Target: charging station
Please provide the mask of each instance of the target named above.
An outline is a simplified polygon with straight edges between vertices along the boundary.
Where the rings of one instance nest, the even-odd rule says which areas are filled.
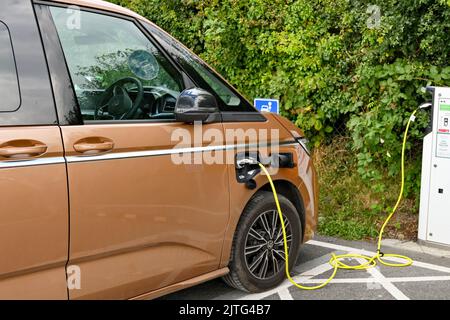
[[[422,169],[420,203],[419,226],[418,238],[422,241],[444,245],[450,245],[450,88],[438,87],[427,88],[433,95],[430,126],[423,141],[423,148]]]

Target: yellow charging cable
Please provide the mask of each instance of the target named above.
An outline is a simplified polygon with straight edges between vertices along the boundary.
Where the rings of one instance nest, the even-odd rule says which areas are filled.
[[[292,284],[301,289],[308,290],[314,290],[322,288],[328,284],[335,276],[338,269],[357,270],[367,269],[376,266],[378,262],[384,265],[392,267],[404,267],[409,266],[413,263],[412,259],[406,256],[397,254],[385,254],[381,252],[381,244],[384,231],[385,228],[395,213],[402,199],[404,189],[405,175],[405,151],[408,133],[410,125],[415,119],[416,109],[411,115],[409,119],[404,133],[401,157],[401,186],[399,195],[396,203],[393,209],[384,222],[380,230],[378,238],[377,253],[371,257],[366,255],[353,253],[338,255],[333,254],[329,262],[334,269],[332,275],[324,282],[316,286],[304,286],[297,283],[293,280],[289,272],[289,258],[286,231],[282,212],[274,184],[268,171],[263,164],[258,163],[262,170],[266,175],[271,187],[274,197],[282,228],[284,244],[285,264],[285,268],[286,276]],[[342,260],[349,258],[363,259],[367,261],[358,265],[351,265],[345,264]],[[397,258],[405,261],[402,263],[396,263],[386,262],[383,257]]]

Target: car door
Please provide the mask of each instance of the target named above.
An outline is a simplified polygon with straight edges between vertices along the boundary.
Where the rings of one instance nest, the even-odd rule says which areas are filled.
[[[72,82],[69,89],[73,88],[81,117],[72,114],[67,124],[61,127],[67,163],[70,198],[70,241],[69,266],[78,266],[81,272],[81,289],[69,290],[70,299],[83,298],[130,298],[217,270],[220,262],[223,239],[229,216],[228,177],[226,167],[220,164],[207,165],[179,163],[180,154],[192,159],[202,152],[204,145],[193,126],[175,121],[173,111],[177,96],[190,82],[186,75],[176,68],[165,54],[131,18],[83,8],[78,13],[80,25],[66,24],[73,12],[62,6],[39,6],[38,14],[43,30],[44,40],[51,46],[61,45]],[[214,123],[203,127],[222,132],[222,124]],[[55,40],[47,19],[52,19],[59,41]],[[217,139],[211,145],[222,145],[223,141]],[[68,89],[53,86],[55,91]],[[194,144],[194,135],[200,143]]]
[[[0,12],[0,215],[0,299],[67,299],[67,292],[65,266],[68,258],[68,199],[66,173],[61,135],[59,130],[45,58],[32,6],[30,1],[4,0]]]

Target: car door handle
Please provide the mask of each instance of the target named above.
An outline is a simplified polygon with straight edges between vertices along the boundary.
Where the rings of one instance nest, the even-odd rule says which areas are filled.
[[[87,155],[98,154],[108,152],[114,148],[114,142],[109,139],[100,137],[93,137],[91,138],[87,138],[80,140],[73,145],[74,150],[79,153]]]
[[[0,145],[0,156],[9,159],[16,159],[36,157],[41,155],[46,152],[48,147],[44,144],[38,141],[32,140],[14,140],[6,142]]]

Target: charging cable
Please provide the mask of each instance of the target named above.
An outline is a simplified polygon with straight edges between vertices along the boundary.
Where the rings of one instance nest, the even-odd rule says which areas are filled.
[[[401,186],[399,195],[396,204],[384,222],[380,230],[378,238],[377,251],[374,256],[369,256],[361,254],[353,253],[338,255],[333,254],[329,262],[334,269],[332,275],[324,282],[316,286],[304,286],[295,282],[292,278],[289,272],[289,258],[286,231],[282,212],[274,184],[269,172],[264,165],[258,162],[261,169],[267,177],[271,187],[276,205],[277,210],[281,223],[284,243],[285,269],[286,275],[290,282],[298,288],[306,290],[314,290],[322,288],[332,281],[336,274],[338,269],[357,270],[367,269],[375,266],[379,263],[391,267],[406,267],[412,265],[413,260],[406,256],[397,254],[385,253],[381,252],[381,244],[383,235],[385,228],[398,208],[403,196],[405,180],[405,152],[408,132],[411,123],[415,121],[415,116],[418,110],[432,105],[423,104],[411,114],[406,127],[403,138],[403,142],[401,156]],[[366,262],[356,265],[348,265],[342,261],[349,258],[358,259],[364,259]],[[385,258],[395,258],[391,260],[397,260],[404,261],[395,263],[386,261]]]

